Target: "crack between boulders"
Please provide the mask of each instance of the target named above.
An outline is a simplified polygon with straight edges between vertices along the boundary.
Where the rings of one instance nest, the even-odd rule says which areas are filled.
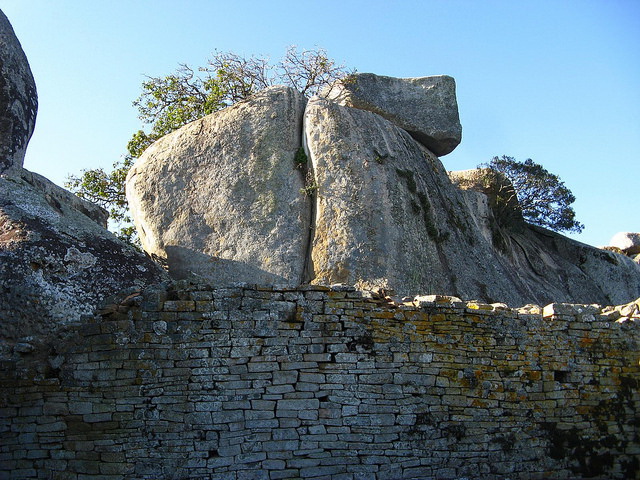
[[[302,284],[308,284],[315,278],[315,274],[312,256],[313,244],[315,234],[317,209],[318,193],[316,188],[308,193],[309,201],[309,220],[305,251],[305,256],[302,274]],[[302,147],[307,158],[307,162],[302,171],[304,183],[309,176],[315,180],[315,172],[313,166],[311,154],[310,150],[308,146],[305,128],[305,124],[306,106],[303,115],[301,129],[301,139]]]

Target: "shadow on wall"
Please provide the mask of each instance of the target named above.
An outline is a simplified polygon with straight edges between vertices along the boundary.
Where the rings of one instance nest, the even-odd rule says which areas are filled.
[[[191,279],[205,280],[220,286],[238,282],[231,282],[227,279],[251,279],[252,284],[291,285],[291,280],[255,266],[255,262],[250,262],[225,259],[207,254],[188,248],[180,246],[166,246],[167,259],[165,260],[170,276],[176,280]]]

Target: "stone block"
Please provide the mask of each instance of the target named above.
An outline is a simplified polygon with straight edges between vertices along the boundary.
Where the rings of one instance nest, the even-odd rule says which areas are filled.
[[[273,385],[295,384],[298,379],[298,372],[294,370],[288,370],[286,371],[275,371],[273,374]]]
[[[311,399],[297,399],[289,400],[285,399],[277,401],[277,409],[280,410],[311,410],[309,409],[316,410],[319,408],[319,399],[309,398]]]
[[[300,442],[297,440],[275,440],[263,442],[263,451],[267,452],[290,451],[290,452],[297,451],[299,448]]]
[[[163,305],[163,311],[168,312],[191,312],[195,311],[195,302],[191,300],[166,300]]]

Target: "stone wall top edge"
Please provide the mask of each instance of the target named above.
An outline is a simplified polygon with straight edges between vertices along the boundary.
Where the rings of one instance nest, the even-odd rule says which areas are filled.
[[[640,325],[640,298],[629,303],[615,306],[608,306],[595,304],[553,303],[543,306],[531,304],[520,307],[511,307],[503,303],[488,304],[474,300],[463,300],[457,297],[446,295],[418,295],[414,297],[400,297],[389,291],[383,289],[367,290],[344,284],[323,285],[307,284],[298,286],[276,285],[266,285],[247,283],[233,283],[226,285],[218,285],[188,280],[177,280],[149,286],[143,290],[133,287],[123,291],[106,300],[104,306],[97,311],[99,315],[114,305],[132,306],[131,298],[153,292],[171,292],[179,298],[181,293],[186,295],[190,292],[202,291],[226,294],[241,293],[248,296],[252,292],[283,294],[300,294],[304,296],[313,291],[331,298],[332,294],[340,294],[349,299],[359,299],[385,305],[390,308],[427,310],[434,313],[443,312],[489,316],[501,315],[515,318],[528,319],[596,321],[604,321],[636,325]]]

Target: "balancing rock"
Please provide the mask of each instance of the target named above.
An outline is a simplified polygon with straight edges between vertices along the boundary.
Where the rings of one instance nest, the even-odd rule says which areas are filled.
[[[449,76],[433,76],[413,78],[397,78],[366,73],[357,73],[349,76],[341,82],[325,90],[322,94],[343,105],[370,111],[380,115],[408,132],[432,152],[439,156],[451,153],[461,141],[462,133],[455,90],[455,80]]]

